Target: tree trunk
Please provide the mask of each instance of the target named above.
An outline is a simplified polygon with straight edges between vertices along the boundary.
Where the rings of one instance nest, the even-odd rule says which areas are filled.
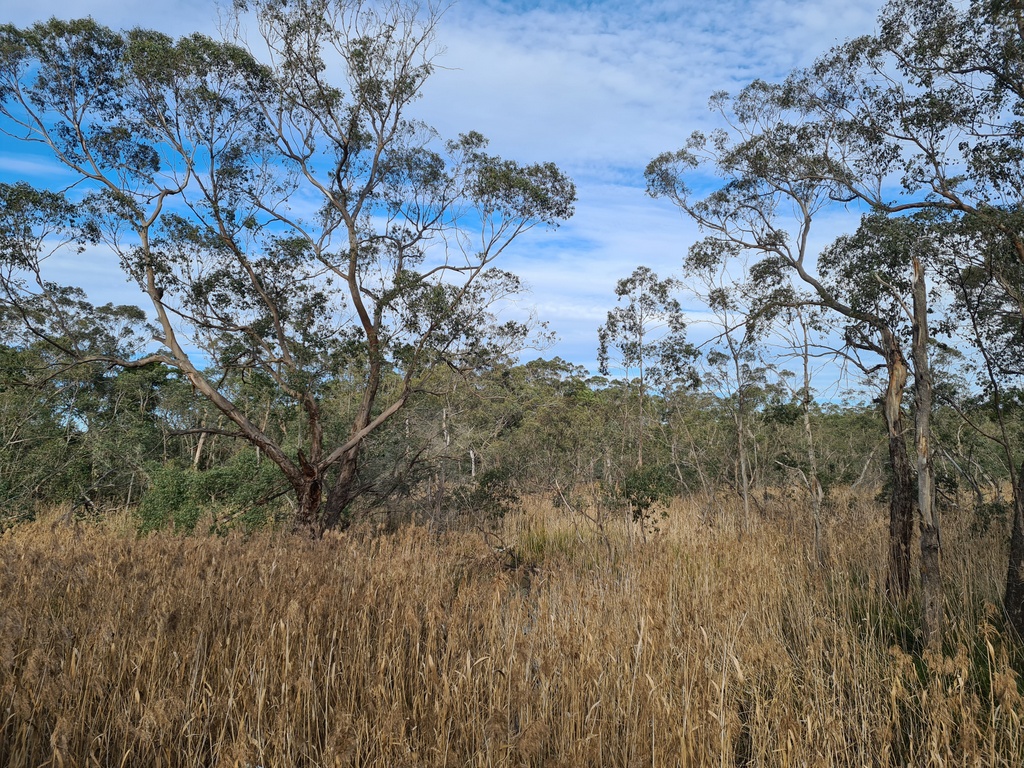
[[[930,419],[932,410],[932,382],[927,349],[928,334],[926,290],[923,269],[915,257],[913,288],[913,356],[915,367],[915,399],[916,403],[915,440],[917,459],[918,503],[921,519],[922,634],[925,646],[934,651],[941,651],[944,611],[941,575],[941,554],[939,516],[935,505],[934,472],[931,447]]]
[[[888,434],[888,443],[892,485],[890,499],[890,549],[887,591],[890,596],[901,598],[908,594],[910,583],[910,552],[913,533],[915,498],[915,484],[904,436],[902,403],[909,372],[906,362],[892,332],[887,330],[883,334],[883,347],[886,359],[888,379],[882,410]]]
[[[638,444],[637,469],[642,469],[643,465],[644,425],[644,408],[645,388],[643,358],[641,353],[639,368],[639,396],[638,419]],[[638,341],[639,349],[643,350],[643,337],[641,335]]]
[[[318,518],[321,506],[323,485],[321,479],[316,474],[314,469],[305,459],[300,452],[300,462],[302,466],[303,475],[301,480],[296,481],[291,478],[298,506],[295,518],[294,531],[305,531],[317,537],[323,533]]]
[[[744,425],[742,409],[742,401],[740,401],[735,421],[737,430],[738,452],[737,462],[739,474],[740,488],[743,504],[743,518],[741,528],[741,534],[750,527],[750,498],[748,457],[746,451],[746,444],[744,438]]]
[[[339,526],[345,509],[355,496],[356,479],[360,446],[358,445],[343,455],[339,463],[338,475],[324,504],[320,520],[321,531],[331,530]]]
[[[807,484],[810,497],[813,526],[815,560],[819,568],[826,564],[826,556],[822,532],[821,512],[823,496],[823,490],[819,480],[817,459],[811,420],[811,382],[809,332],[808,326],[801,311],[798,315],[803,334],[803,378],[802,405],[803,425],[807,450],[808,463]]]
[[[449,455],[450,445],[450,434],[448,426],[448,411],[447,407],[442,407],[441,413],[442,425],[442,434],[445,448],[436,474],[436,520],[439,522],[443,521],[444,509],[446,494],[446,466]]]
[[[206,432],[202,432],[199,437],[192,463],[192,469],[198,471],[200,467],[203,451],[208,433]]]
[[[344,510],[357,494],[357,472],[362,441],[360,440],[341,455],[338,464],[338,474],[320,516],[320,531],[334,529],[340,524]],[[354,439],[370,426],[373,419],[372,414],[380,385],[382,364],[379,358],[379,352],[374,342],[370,350],[370,360],[366,386],[350,431],[350,439]],[[364,328],[367,332],[381,323],[378,316],[376,326],[368,326],[369,320],[364,320]]]
[[[1014,502],[1013,507],[1014,511],[1010,544],[1009,561],[1004,599],[1004,607],[1009,621],[1016,631],[1019,637],[1024,638],[1024,464],[1022,464],[1013,492]]]

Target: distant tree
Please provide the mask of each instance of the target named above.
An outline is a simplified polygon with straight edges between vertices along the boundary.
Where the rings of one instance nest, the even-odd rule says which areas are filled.
[[[620,303],[626,300],[626,304],[608,312],[607,321],[598,331],[599,342],[598,357],[600,373],[609,375],[614,360],[617,368],[623,371],[627,382],[631,382],[631,371],[637,370],[637,468],[643,467],[645,404],[651,386],[662,388],[669,387],[679,382],[694,383],[696,375],[692,365],[697,350],[686,341],[686,324],[680,303],[671,294],[679,285],[671,278],[661,280],[649,267],[639,266],[629,277],[618,281],[615,292]]]
[[[801,373],[800,384],[794,393],[798,402],[803,431],[806,461],[806,469],[796,466],[795,470],[799,473],[808,492],[814,528],[814,545],[815,559],[819,567],[824,565],[827,557],[823,529],[822,510],[825,492],[821,480],[819,450],[812,423],[815,406],[812,369],[812,332],[820,329],[813,309],[798,304],[789,316],[793,354],[801,360]]]
[[[735,452],[732,457],[734,485],[743,502],[743,528],[749,527],[752,519],[751,502],[755,471],[751,448],[756,445],[752,427],[755,411],[762,401],[767,380],[767,370],[763,362],[756,335],[750,331],[749,307],[743,305],[740,286],[727,284],[724,270],[702,261],[702,249],[699,244],[691,250],[684,262],[687,273],[704,281],[707,291],[697,294],[705,301],[713,319],[714,335],[707,346],[703,376],[704,385],[728,408],[732,428]]]

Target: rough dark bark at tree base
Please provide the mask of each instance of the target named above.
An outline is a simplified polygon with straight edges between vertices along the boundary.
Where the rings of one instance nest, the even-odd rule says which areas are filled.
[[[325,503],[320,511],[319,524],[319,533],[337,528],[342,522],[345,509],[356,496],[355,488],[357,480],[358,455],[359,451],[358,446],[347,453],[342,460],[337,478]]]
[[[1009,622],[1020,638],[1024,638],[1024,494],[1024,488],[1020,477],[1024,477],[1024,466],[1022,468],[1015,491],[1014,516],[1010,544],[1009,561],[1004,598],[1004,608]]]
[[[938,527],[922,525],[921,542],[922,625],[923,642],[925,647],[936,652],[941,651],[942,633],[944,622],[944,602],[941,584],[940,556],[941,551]]]
[[[321,506],[322,496],[322,482],[317,478],[309,478],[299,487],[295,489],[298,508],[295,515],[293,527],[296,531],[303,530],[312,531],[316,529],[316,517]]]
[[[909,592],[911,568],[911,546],[914,526],[916,489],[905,443],[902,438],[890,437],[889,445],[890,463],[892,473],[890,502],[889,537],[890,550],[887,583],[887,593],[892,597],[904,598]]]

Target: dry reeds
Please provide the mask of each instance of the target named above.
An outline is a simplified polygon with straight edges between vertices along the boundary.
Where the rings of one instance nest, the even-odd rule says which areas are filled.
[[[642,542],[612,524],[598,532],[538,503],[505,534],[515,552],[496,554],[475,535],[437,535],[416,526],[388,536],[355,532],[315,542],[273,534],[187,539],[164,534],[139,539],[95,526],[25,526],[0,538],[0,764],[11,766],[753,766],[1022,765],[1024,761],[1016,646],[1001,635],[995,605],[1002,557],[966,534],[947,534],[947,600],[952,618],[944,656],[923,656],[917,651],[914,605],[893,606],[883,597],[884,529],[877,510],[849,505],[832,525],[830,570],[815,569],[799,527],[766,522],[739,538],[726,527],[712,527],[679,503],[661,532]]]

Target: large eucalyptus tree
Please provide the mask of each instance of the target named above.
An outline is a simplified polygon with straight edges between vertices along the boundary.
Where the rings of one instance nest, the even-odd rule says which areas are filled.
[[[927,209],[965,220],[991,240],[1000,239],[1005,246],[986,249],[985,269],[993,277],[988,290],[1003,293],[999,303],[1024,316],[1024,297],[1019,276],[1024,259],[1024,126],[1019,117],[1024,106],[1024,5],[1018,0],[891,0],[880,13],[878,33],[839,45],[809,68],[795,72],[781,84],[754,83],[733,100],[719,96],[718,102],[729,107],[734,135],[697,136],[685,151],[660,157],[648,170],[653,192],[670,195],[729,248],[748,248],[782,264],[805,280],[814,254],[806,249],[810,220],[827,206],[856,204],[893,217]],[[1017,629],[1024,632],[1024,494],[1017,487],[1005,600],[1008,614]],[[714,193],[698,199],[676,181],[699,166],[702,151],[727,181]],[[780,217],[797,224],[780,229]]]
[[[474,367],[525,340],[527,323],[497,320],[496,307],[521,288],[518,279],[493,264],[514,239],[539,224],[553,225],[573,213],[573,183],[552,164],[522,165],[487,154],[485,138],[473,132],[445,142],[411,112],[434,65],[439,8],[397,0],[301,0],[236,3],[232,39],[216,40],[197,34],[175,40],[152,29],[115,32],[90,20],[50,21],[26,28],[0,27],[0,127],[8,136],[45,151],[70,181],[62,197],[85,221],[70,224],[69,240],[91,237],[116,255],[121,268],[152,306],[155,345],[143,357],[98,356],[79,343],[63,344],[66,363],[99,359],[119,367],[160,362],[179,371],[230,424],[215,431],[247,441],[278,465],[297,501],[296,524],[317,531],[340,524],[346,506],[374,481],[360,474],[360,450],[366,438],[402,408],[414,391],[427,389],[436,366]],[[260,424],[207,369],[264,376],[305,414],[306,425],[300,444],[285,444]],[[19,311],[61,290],[40,251],[20,256],[30,262],[4,273],[3,305]],[[339,378],[351,378],[361,394],[343,434],[327,433],[324,393]],[[47,325],[23,310],[26,329],[40,339],[55,341]]]
[[[795,73],[786,84],[789,105],[816,123],[834,126],[828,151],[833,164],[823,173],[842,190],[840,197],[858,200],[881,212],[897,215],[913,211],[932,211],[975,232],[988,244],[982,249],[958,248],[951,256],[963,270],[976,274],[980,254],[990,300],[1003,309],[987,318],[998,325],[1007,310],[1024,320],[1024,289],[1020,278],[1024,264],[1024,127],[1019,117],[1024,106],[1024,5],[1018,0],[973,0],[965,4],[945,0],[891,0],[879,16],[879,33],[840,45],[807,70]],[[1024,634],[1024,489],[1017,471],[1014,493],[1014,510],[1004,604],[1012,624]],[[989,365],[990,374],[1006,378],[1017,375],[1015,362],[1009,366]],[[993,364],[997,356],[982,353]]]
[[[890,564],[888,586],[895,595],[905,594],[910,584],[910,553],[915,493],[904,433],[902,401],[910,370],[891,316],[869,299],[857,298],[856,284],[846,280],[833,281],[820,271],[812,237],[816,220],[847,193],[829,172],[834,164],[829,154],[832,126],[804,119],[787,107],[787,87],[757,81],[733,98],[718,93],[711,101],[732,128],[709,135],[694,133],[683,150],[665,153],[651,161],[646,171],[650,194],[668,198],[698,223],[707,237],[692,246],[685,262],[689,270],[735,270],[741,259],[754,256],[746,291],[752,292],[754,313],[770,313],[781,307],[813,303],[850,320],[849,346],[869,347],[881,355],[887,372],[882,412],[886,423],[893,483],[890,499]],[[725,181],[707,193],[696,192],[692,184],[710,170]],[[864,256],[868,252],[842,243],[833,248],[833,253]],[[851,273],[870,276],[873,268],[863,257]],[[810,297],[799,294],[793,282],[810,290]]]

